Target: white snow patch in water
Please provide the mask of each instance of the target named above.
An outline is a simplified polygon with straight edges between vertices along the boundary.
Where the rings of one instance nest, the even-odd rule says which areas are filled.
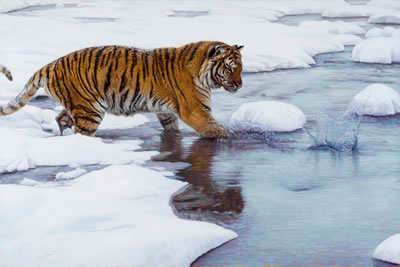
[[[358,44],[354,47],[352,53],[352,57],[353,61],[359,62],[372,63],[380,63],[385,64],[400,63],[400,38],[390,37],[377,37],[375,38],[371,38],[364,40]]]
[[[38,185],[41,183],[32,179],[27,178],[23,178],[20,182],[19,184],[22,185],[29,186],[33,186]]]
[[[350,105],[350,109],[356,114],[361,115],[378,116],[382,116],[393,115],[400,112],[400,95],[397,91],[386,85],[382,84],[373,84],[368,86],[356,95],[353,99]]]
[[[66,181],[61,185],[55,182],[52,187],[45,183],[24,185],[0,185],[0,266],[9,266],[100,266],[189,266],[195,259],[209,250],[237,237],[235,233],[213,224],[180,219],[175,216],[169,204],[170,196],[186,184],[176,180],[168,179],[159,172],[134,165],[127,166],[113,166],[86,174],[74,180]]]
[[[75,170],[65,172],[61,172],[57,173],[55,177],[57,181],[58,180],[67,180],[76,178],[86,173],[87,171],[84,169],[80,168],[76,168]]]
[[[291,104],[275,101],[261,101],[257,102],[253,102],[242,104],[237,111],[233,112],[230,122],[230,128],[235,131],[254,132],[290,132],[302,128],[306,122],[306,117],[302,111],[297,107]]]
[[[375,259],[396,264],[400,264],[400,233],[392,236],[388,238],[378,245],[374,252],[373,257]]]

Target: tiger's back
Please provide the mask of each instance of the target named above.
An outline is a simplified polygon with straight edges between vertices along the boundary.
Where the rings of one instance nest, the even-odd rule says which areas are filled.
[[[39,87],[44,87],[46,92],[62,104],[64,109],[57,118],[61,133],[65,128],[75,126],[75,132],[93,136],[105,113],[128,116],[137,112],[156,112],[161,123],[166,130],[179,130],[177,119],[179,117],[195,129],[201,132],[206,126],[214,126],[214,130],[203,131],[205,135],[211,137],[223,133],[223,129],[211,116],[210,86],[203,84],[212,83],[213,76],[203,77],[207,82],[202,81],[200,75],[204,71],[211,71],[206,64],[211,52],[218,56],[212,49],[218,46],[235,49],[221,42],[199,42],[176,48],[162,48],[151,50],[144,50],[121,46],[108,46],[87,48],[71,53],[52,62],[35,73],[17,98],[6,106],[1,106],[0,115],[6,115],[14,112],[26,104]],[[240,55],[237,48],[236,56]]]

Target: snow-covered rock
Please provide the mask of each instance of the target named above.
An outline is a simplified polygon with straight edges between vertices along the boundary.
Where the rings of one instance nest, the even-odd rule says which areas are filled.
[[[374,252],[373,257],[375,259],[395,264],[400,264],[400,234],[396,234],[388,238],[378,245]]]
[[[385,24],[400,24],[400,14],[396,13],[391,13],[393,14],[380,14],[374,15],[369,18],[368,23]]]
[[[400,94],[389,86],[382,84],[373,84],[368,86],[354,97],[350,105],[352,112],[359,115],[382,116],[393,115],[400,112]]]
[[[372,63],[380,63],[387,64],[396,63],[400,62],[400,38],[390,37],[377,37],[364,40],[358,44],[354,47],[352,53],[352,57],[353,61],[359,62]]]
[[[234,232],[213,224],[179,219],[169,205],[171,195],[184,186],[183,182],[167,178],[157,171],[135,165],[116,166],[86,174],[74,180],[66,181],[61,185],[57,183],[26,183],[26,185],[0,185],[0,266],[38,267],[65,266],[189,266],[197,257],[237,236]]]
[[[306,117],[302,111],[297,107],[291,104],[275,101],[260,101],[258,102],[254,102],[242,104],[237,111],[233,112],[230,122],[231,129],[235,131],[254,132],[290,132],[303,127],[306,122]]]

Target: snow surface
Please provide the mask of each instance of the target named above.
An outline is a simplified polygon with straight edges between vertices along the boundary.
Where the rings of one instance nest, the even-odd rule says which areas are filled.
[[[81,3],[75,8],[58,8],[35,13],[41,16],[0,16],[0,24],[13,26],[1,28],[1,36],[7,36],[7,42],[2,44],[1,59],[3,64],[12,70],[15,78],[15,90],[20,90],[33,72],[45,64],[67,53],[84,47],[109,44],[120,44],[146,48],[177,46],[200,40],[220,40],[232,44],[244,44],[243,59],[245,72],[266,71],[282,68],[306,68],[315,63],[312,57],[321,53],[343,51],[345,45],[358,43],[361,39],[353,33],[329,33],[321,27],[318,31],[304,27],[289,26],[271,22],[286,14],[287,15],[322,12],[328,8],[347,5],[344,0],[324,1],[310,0],[300,3],[296,1],[255,1],[250,5],[246,2],[236,1],[232,2],[222,1],[215,2],[181,1],[93,1],[88,4]],[[183,11],[199,12],[203,15],[185,17]],[[50,32],[53,38],[47,38]],[[54,28],[63,29],[55,32]]]
[[[400,264],[400,234],[396,234],[388,238],[378,245],[378,246],[375,250],[373,256],[373,258],[387,262],[389,262],[395,264]]]
[[[177,218],[169,205],[170,196],[186,184],[176,180],[168,179],[159,172],[135,165],[123,166],[116,166],[86,174],[72,181],[66,181],[62,187],[57,183],[30,184],[29,186],[15,185],[0,185],[0,192],[0,266],[99,266],[188,266],[201,254],[237,236],[234,232],[210,223],[190,221]]]
[[[75,164],[83,165],[100,164],[114,164],[143,163],[158,152],[135,152],[140,146],[141,141],[135,140],[128,140],[112,142],[107,142],[97,137],[88,137],[80,135],[57,136],[52,133],[58,131],[58,127],[55,121],[56,113],[50,110],[45,110],[28,105],[18,112],[9,116],[1,117],[0,124],[0,145],[2,153],[0,155],[0,173],[8,172],[21,171],[40,166],[55,166]],[[139,125],[149,120],[142,115],[125,118],[126,122],[122,122],[122,117],[109,116],[105,121],[103,128],[110,128],[120,123],[119,127],[130,127]]]
[[[234,112],[231,117],[230,126],[234,131],[257,132],[290,132],[303,127],[306,122],[306,118],[303,112],[295,106],[291,104],[275,101],[261,101],[259,102],[253,102],[242,104],[237,111]]]
[[[350,105],[350,109],[356,114],[360,115],[381,116],[393,115],[400,112],[400,95],[397,91],[386,85],[382,84],[373,84],[368,86],[356,95],[353,99]]]

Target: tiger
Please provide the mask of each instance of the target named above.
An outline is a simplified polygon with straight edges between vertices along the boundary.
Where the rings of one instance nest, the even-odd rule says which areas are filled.
[[[84,48],[61,57],[46,65],[33,74],[20,93],[9,103],[0,106],[0,116],[10,115],[25,106],[40,88],[44,88],[45,92],[61,104],[63,108],[56,118],[61,136],[67,128],[74,128],[75,133],[93,137],[106,113],[117,115],[130,116],[140,112],[154,112],[165,131],[179,132],[178,118],[191,127],[203,137],[208,138],[224,138],[228,136],[227,130],[211,115],[211,90],[223,87],[227,91],[233,93],[242,87],[242,62],[241,55],[242,45],[229,45],[223,42],[215,41],[201,41],[177,47],[159,48],[148,50],[125,46],[103,46]],[[11,72],[4,66],[0,65],[0,71],[12,82]]]

